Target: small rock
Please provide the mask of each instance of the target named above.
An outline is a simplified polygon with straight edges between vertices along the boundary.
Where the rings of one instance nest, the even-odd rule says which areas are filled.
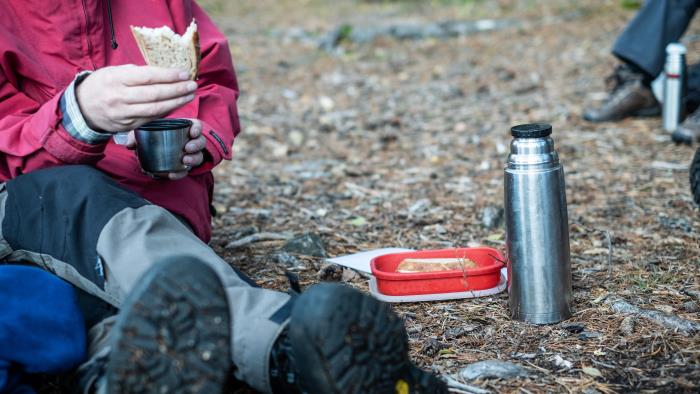
[[[421,199],[416,202],[408,208],[409,215],[413,215],[427,211],[431,204],[430,200],[426,199]]]
[[[298,258],[286,252],[278,252],[272,256],[275,261],[280,264],[290,268],[299,267],[303,267],[304,265]]]
[[[673,314],[674,312],[674,308],[669,305],[657,305],[656,304],[655,309],[668,314]]]
[[[320,281],[331,282],[338,282],[342,281],[343,273],[343,267],[334,264],[330,264],[321,268],[317,274]]]
[[[326,96],[321,96],[319,99],[319,103],[322,109],[327,112],[332,111],[335,106],[335,102],[330,97]]]
[[[421,335],[419,335],[423,330],[423,326],[420,324],[416,323],[416,324],[407,325],[406,327],[406,331],[409,337],[409,338],[416,339]]]
[[[258,228],[254,226],[245,226],[247,227],[242,227],[237,229],[229,235],[229,239],[240,239],[242,238],[259,232]]]
[[[282,96],[287,99],[290,100],[296,100],[298,97],[298,93],[292,90],[288,89],[283,89],[282,92]]]
[[[455,124],[453,130],[457,133],[462,133],[467,131],[468,129],[468,127],[466,123],[462,122],[459,122]]]
[[[560,329],[561,328],[571,333],[576,334],[580,333],[584,331],[585,327],[582,323],[576,322],[573,322],[569,323],[565,323],[560,325]]]
[[[503,208],[499,207],[492,206],[488,206],[483,209],[481,217],[483,226],[488,229],[492,229],[498,227],[502,224],[504,216],[504,212]]]
[[[468,324],[468,325],[451,328],[447,329],[444,334],[444,338],[447,340],[454,339],[462,336],[478,329],[478,325]]]
[[[345,268],[343,268],[341,279],[342,282],[350,282],[361,279],[361,276],[355,271],[351,269]]]
[[[578,338],[582,340],[586,340],[600,338],[604,335],[603,334],[599,332],[589,331],[584,331],[579,334]]]
[[[492,378],[507,379],[518,377],[525,377],[529,375],[528,371],[520,365],[508,362],[493,360],[488,360],[486,361],[482,361],[471,364],[464,368],[459,373],[460,377],[467,380],[484,379]]]
[[[269,219],[271,215],[271,211],[268,209],[256,208],[252,208],[245,211],[249,214],[255,216],[256,219],[261,220],[265,220]]]
[[[583,369],[582,367],[582,372],[586,373],[588,375],[594,377],[602,377],[602,373],[597,368],[591,367],[584,367]]]
[[[697,303],[693,301],[688,301],[682,304],[683,311],[684,310],[690,313],[694,313],[699,311],[700,309]]]
[[[565,369],[570,369],[572,368],[574,364],[570,361],[565,359],[560,355],[556,354],[552,359],[552,360],[557,367]]]
[[[347,34],[346,32],[348,28],[344,25],[337,28],[329,32],[322,37],[319,41],[319,48],[325,51],[330,52],[334,50]]]
[[[349,221],[350,224],[354,226],[359,227],[363,226],[367,224],[367,219],[361,216],[356,216]]]
[[[432,357],[436,355],[443,349],[447,348],[449,346],[446,344],[441,342],[434,338],[429,338],[424,344],[420,351],[420,353],[425,355],[429,357]]]
[[[301,131],[297,130],[292,130],[289,134],[288,136],[289,140],[293,146],[298,147],[302,145],[305,139],[304,135]]]
[[[282,248],[282,250],[286,252],[309,256],[320,257],[325,258],[327,255],[323,242],[318,234],[312,233],[306,233],[301,235],[297,236],[286,242]]]
[[[282,157],[286,156],[289,150],[288,146],[284,144],[276,144],[272,149],[272,153],[273,157]]]
[[[625,335],[631,335],[634,331],[635,319],[636,318],[632,315],[625,317],[622,321],[619,328],[620,332]]]

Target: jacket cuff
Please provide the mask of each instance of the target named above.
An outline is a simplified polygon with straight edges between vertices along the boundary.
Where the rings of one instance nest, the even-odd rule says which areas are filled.
[[[73,138],[84,143],[92,145],[100,144],[106,142],[113,134],[96,131],[89,127],[79,107],[75,92],[75,87],[90,74],[89,70],[79,73],[67,88],[62,95],[59,103],[60,109],[63,115],[62,122],[63,127]]]

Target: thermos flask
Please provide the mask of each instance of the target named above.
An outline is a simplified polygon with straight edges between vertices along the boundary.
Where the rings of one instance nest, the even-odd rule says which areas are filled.
[[[663,126],[666,131],[672,133],[684,119],[685,115],[686,79],[686,49],[682,44],[672,43],[666,47],[666,61],[664,69],[665,79],[663,93],[663,104],[662,108]]]
[[[523,124],[511,128],[512,137],[505,176],[505,210],[509,305],[511,318],[537,324],[547,324],[559,322],[571,316],[572,281],[570,261],[568,218],[563,167],[560,163],[551,137],[552,127],[548,124]]]

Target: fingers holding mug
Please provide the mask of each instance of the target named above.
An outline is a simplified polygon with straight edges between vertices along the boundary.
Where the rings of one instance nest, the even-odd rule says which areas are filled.
[[[192,125],[190,129],[190,136],[191,140],[185,145],[185,154],[183,158],[183,164],[190,169],[198,166],[202,164],[204,159],[203,151],[206,146],[206,139],[202,134],[202,127],[201,122],[197,119],[189,119],[192,121]]]
[[[167,174],[167,178],[171,180],[179,180],[184,178],[187,177],[188,173],[188,169],[187,171],[171,172]]]
[[[201,122],[197,119],[188,119],[193,122],[192,123],[192,127],[190,129],[190,136],[192,139],[196,139],[202,136],[202,126]]]
[[[186,166],[188,170],[192,168],[197,167],[202,164],[203,160],[203,154],[200,150],[199,152],[192,154],[187,154],[183,156],[182,163]]]

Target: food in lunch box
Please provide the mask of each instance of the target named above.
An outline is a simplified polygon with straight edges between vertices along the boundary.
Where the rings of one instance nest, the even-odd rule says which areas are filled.
[[[196,22],[193,20],[187,29],[185,33],[181,36],[177,34],[168,26],[164,26],[157,28],[137,27],[131,26],[132,33],[145,60],[148,65],[155,66],[173,68],[178,68],[189,72],[191,81],[197,78],[200,55],[199,37]]]
[[[438,271],[463,270],[477,268],[478,266],[475,262],[467,258],[426,258],[422,259],[418,258],[408,258],[401,261],[396,270],[397,273],[407,273],[430,272]]]

